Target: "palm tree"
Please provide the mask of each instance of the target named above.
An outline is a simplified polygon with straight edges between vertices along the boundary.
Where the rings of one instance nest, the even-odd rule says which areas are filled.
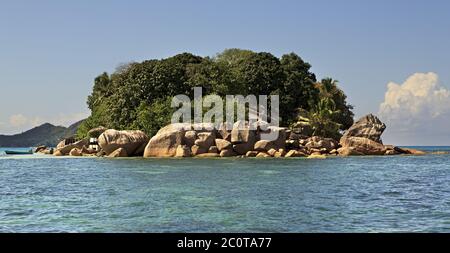
[[[334,115],[338,114],[340,111],[336,109],[334,101],[329,98],[325,97],[320,99],[318,103],[309,111],[304,110],[300,110],[297,123],[293,125],[295,127],[308,125],[312,130],[313,136],[317,136],[331,138],[338,140],[341,136],[340,131],[341,125],[333,120]]]

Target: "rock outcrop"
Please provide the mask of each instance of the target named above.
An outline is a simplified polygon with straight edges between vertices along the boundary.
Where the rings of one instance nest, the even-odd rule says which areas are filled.
[[[208,149],[212,146],[215,145],[215,141],[216,137],[214,132],[202,132],[197,134],[197,138],[194,143],[194,144],[206,149]]]
[[[125,148],[119,148],[117,149],[108,155],[108,157],[112,158],[127,157],[128,157],[128,154]]]
[[[299,121],[294,124],[292,134],[304,139],[310,137],[312,137],[314,131],[310,124],[310,120],[307,118],[303,117],[299,117]]]
[[[340,140],[341,148],[337,149],[339,155],[344,156],[369,155],[398,155],[402,154],[419,155],[425,154],[425,152],[413,149],[402,148],[391,145],[384,145],[381,138],[382,134],[386,128],[386,125],[379,120],[376,116],[369,114],[359,120],[347,130]]]
[[[352,148],[356,151],[365,155],[381,155],[385,154],[386,150],[385,146],[383,144],[379,143],[367,138],[361,137],[349,137],[347,138],[343,138],[340,143],[342,147],[347,148],[351,147]]]
[[[151,138],[144,151],[144,157],[176,157],[178,146],[185,145],[189,148],[191,148],[192,155],[196,155],[206,153],[210,146],[214,144],[215,136],[215,132],[214,125],[209,123],[199,124],[177,123],[168,125],[159,130],[157,134]]]
[[[87,147],[89,143],[87,139],[83,139],[83,140],[78,141],[71,144],[65,145],[66,141],[64,140],[59,143],[56,149],[54,154],[55,156],[59,155],[64,156],[69,155],[70,151],[76,148],[80,149],[80,151],[83,147]]]
[[[313,136],[313,137],[307,139],[308,142],[305,145],[306,148],[313,149],[319,149],[317,150],[326,149],[323,151],[328,152],[329,152],[333,150],[334,149],[338,148],[338,142],[330,138],[322,138],[317,136]]]
[[[369,139],[377,143],[383,144],[381,136],[386,128],[386,125],[379,120],[375,115],[370,114],[363,117],[356,122],[346,131],[341,140],[345,140],[346,138],[353,137],[360,137]]]
[[[191,149],[186,145],[179,145],[176,150],[175,158],[176,157],[190,157],[191,155]]]
[[[340,144],[342,147],[340,154],[345,156],[352,155],[357,155],[361,154],[366,155],[383,155],[387,150],[383,144],[381,138],[381,136],[387,126],[379,120],[376,116],[370,114],[365,116],[360,119],[349,128],[345,133],[340,140]]]
[[[77,148],[75,148],[73,149],[69,152],[70,157],[71,156],[82,156],[82,153],[81,149]]]
[[[228,141],[224,139],[216,139],[215,142],[218,149],[220,151],[232,149],[232,145],[231,142]]]
[[[233,149],[236,153],[240,155],[244,155],[249,151],[253,150],[255,144],[257,140],[256,131],[256,129],[252,129],[248,122],[238,121],[233,126],[233,128],[231,132],[231,142],[233,145]]]
[[[293,157],[306,157],[306,154],[297,150],[290,150],[285,156],[286,158]]]
[[[53,148],[49,148],[45,146],[39,146],[33,151],[36,153],[47,155],[52,155],[54,153],[54,149]]]
[[[404,148],[396,147],[396,151],[400,153],[400,154],[415,155],[424,155],[427,153],[425,152],[420,150],[409,148]]]
[[[236,154],[232,149],[225,149],[220,152],[220,157],[230,157],[237,156],[237,152]]]
[[[97,138],[107,130],[108,130],[108,129],[102,126],[98,126],[100,127],[94,128],[88,131],[88,136],[91,138]]]
[[[249,157],[298,157],[321,158],[329,156],[384,155],[413,154],[423,154],[423,152],[411,149],[400,148],[382,143],[381,136],[386,127],[378,118],[370,114],[357,121],[342,137],[339,142],[333,139],[316,136],[310,136],[309,122],[304,122],[293,129],[270,126],[265,122],[258,122],[254,125],[244,121],[239,121],[232,125],[231,129],[225,129],[225,122],[219,130],[215,129],[213,124],[198,124],[180,123],[168,125],[159,130],[157,134],[149,140],[145,134],[139,131],[125,131],[107,130],[99,136],[99,144],[102,149],[97,155],[126,156],[132,156],[142,152],[144,157]],[[84,156],[86,147],[79,147]],[[64,154],[60,148],[56,154]],[[71,150],[78,146],[71,146]]]
[[[123,148],[129,156],[135,156],[142,155],[144,149],[147,144],[149,140],[148,136],[144,132],[137,130],[129,130],[121,131],[110,129],[104,132],[100,135],[98,139],[98,143],[101,149],[108,155],[120,148]]]
[[[35,150],[34,152],[37,153],[41,153],[47,149],[47,147],[42,145],[43,146],[38,146]]]
[[[283,149],[285,148],[287,135],[285,128],[269,127],[267,131],[260,131],[258,128],[252,127],[247,122],[239,121],[234,124],[231,130],[225,128],[225,123],[219,130],[215,130],[213,124],[189,124],[179,123],[169,125],[159,130],[157,134],[151,138],[145,149],[144,157],[171,157],[178,156],[190,149],[191,156],[211,157],[216,155],[202,155],[205,154],[216,154],[224,157],[238,155],[245,155],[250,151],[255,151],[255,142],[259,141],[266,142],[267,146],[264,151]],[[275,133],[277,138],[273,140],[260,140],[272,131]],[[183,152],[180,149],[177,155],[177,150],[179,146],[183,146]]]
[[[355,150],[354,148],[350,147],[344,147],[337,149],[337,151],[340,156],[359,156],[364,155],[364,154],[360,152]]]

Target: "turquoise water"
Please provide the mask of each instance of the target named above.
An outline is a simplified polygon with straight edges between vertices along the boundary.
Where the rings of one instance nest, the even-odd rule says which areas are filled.
[[[146,159],[56,158],[37,155],[13,156],[0,155],[0,232],[380,232],[405,231],[450,232],[450,155],[335,158],[323,160],[293,159]],[[428,149],[440,150],[449,148],[436,147]]]

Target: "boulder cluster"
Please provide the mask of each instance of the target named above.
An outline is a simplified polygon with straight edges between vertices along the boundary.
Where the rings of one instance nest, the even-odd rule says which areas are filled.
[[[145,148],[149,140],[148,136],[144,132],[136,130],[130,130],[120,131],[100,127],[91,130],[88,136],[98,139],[98,145],[101,150],[97,150],[90,148],[89,139],[83,139],[73,143],[67,144],[67,140],[63,140],[58,144],[56,148],[47,148],[43,146],[37,148],[35,152],[45,154],[51,154],[55,156],[94,156],[101,157],[105,156],[110,157],[119,157],[142,156]]]
[[[284,156],[287,154],[286,149],[286,137],[289,131],[285,128],[269,126],[262,127],[262,122],[252,126],[247,122],[238,121],[231,127],[226,127],[226,122],[218,130],[214,128],[214,125],[206,123],[198,124],[172,124],[163,128],[154,136],[150,140],[145,149],[144,157],[208,157],[257,156],[261,157]],[[265,134],[277,132],[276,139],[271,138]]]
[[[361,155],[394,155],[405,154],[422,155],[426,153],[418,150],[397,147],[392,145],[384,145],[381,138],[382,134],[386,128],[386,125],[379,120],[376,116],[370,114],[363,117],[353,124],[344,134],[340,140],[340,147],[337,152],[342,156]]]
[[[49,149],[45,147],[37,147],[36,152],[46,154],[52,154],[56,156],[91,156],[124,157],[136,156],[151,157],[282,157],[296,157],[323,158],[330,156],[377,155],[392,155],[407,154],[420,155],[425,153],[417,150],[402,148],[390,145],[384,145],[382,141],[381,136],[386,127],[378,118],[370,114],[357,121],[352,127],[347,130],[339,141],[329,138],[325,138],[311,135],[307,127],[303,126],[291,129],[280,127],[270,126],[265,122],[258,122],[252,125],[245,121],[239,121],[231,125],[224,124],[218,129],[211,123],[189,124],[182,123],[172,124],[162,128],[150,139],[144,132],[136,130],[129,130],[121,131],[99,127],[91,130],[88,135],[98,139],[99,151],[90,149],[88,138],[66,145],[66,141],[62,141],[55,149]]]

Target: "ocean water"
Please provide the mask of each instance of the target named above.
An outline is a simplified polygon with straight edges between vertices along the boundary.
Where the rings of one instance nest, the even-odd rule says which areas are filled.
[[[57,158],[40,155],[8,156],[0,154],[0,232],[420,232],[450,232],[450,155],[330,158],[325,160],[291,159],[147,159]],[[432,151],[445,150],[450,151],[450,147],[421,147]]]

